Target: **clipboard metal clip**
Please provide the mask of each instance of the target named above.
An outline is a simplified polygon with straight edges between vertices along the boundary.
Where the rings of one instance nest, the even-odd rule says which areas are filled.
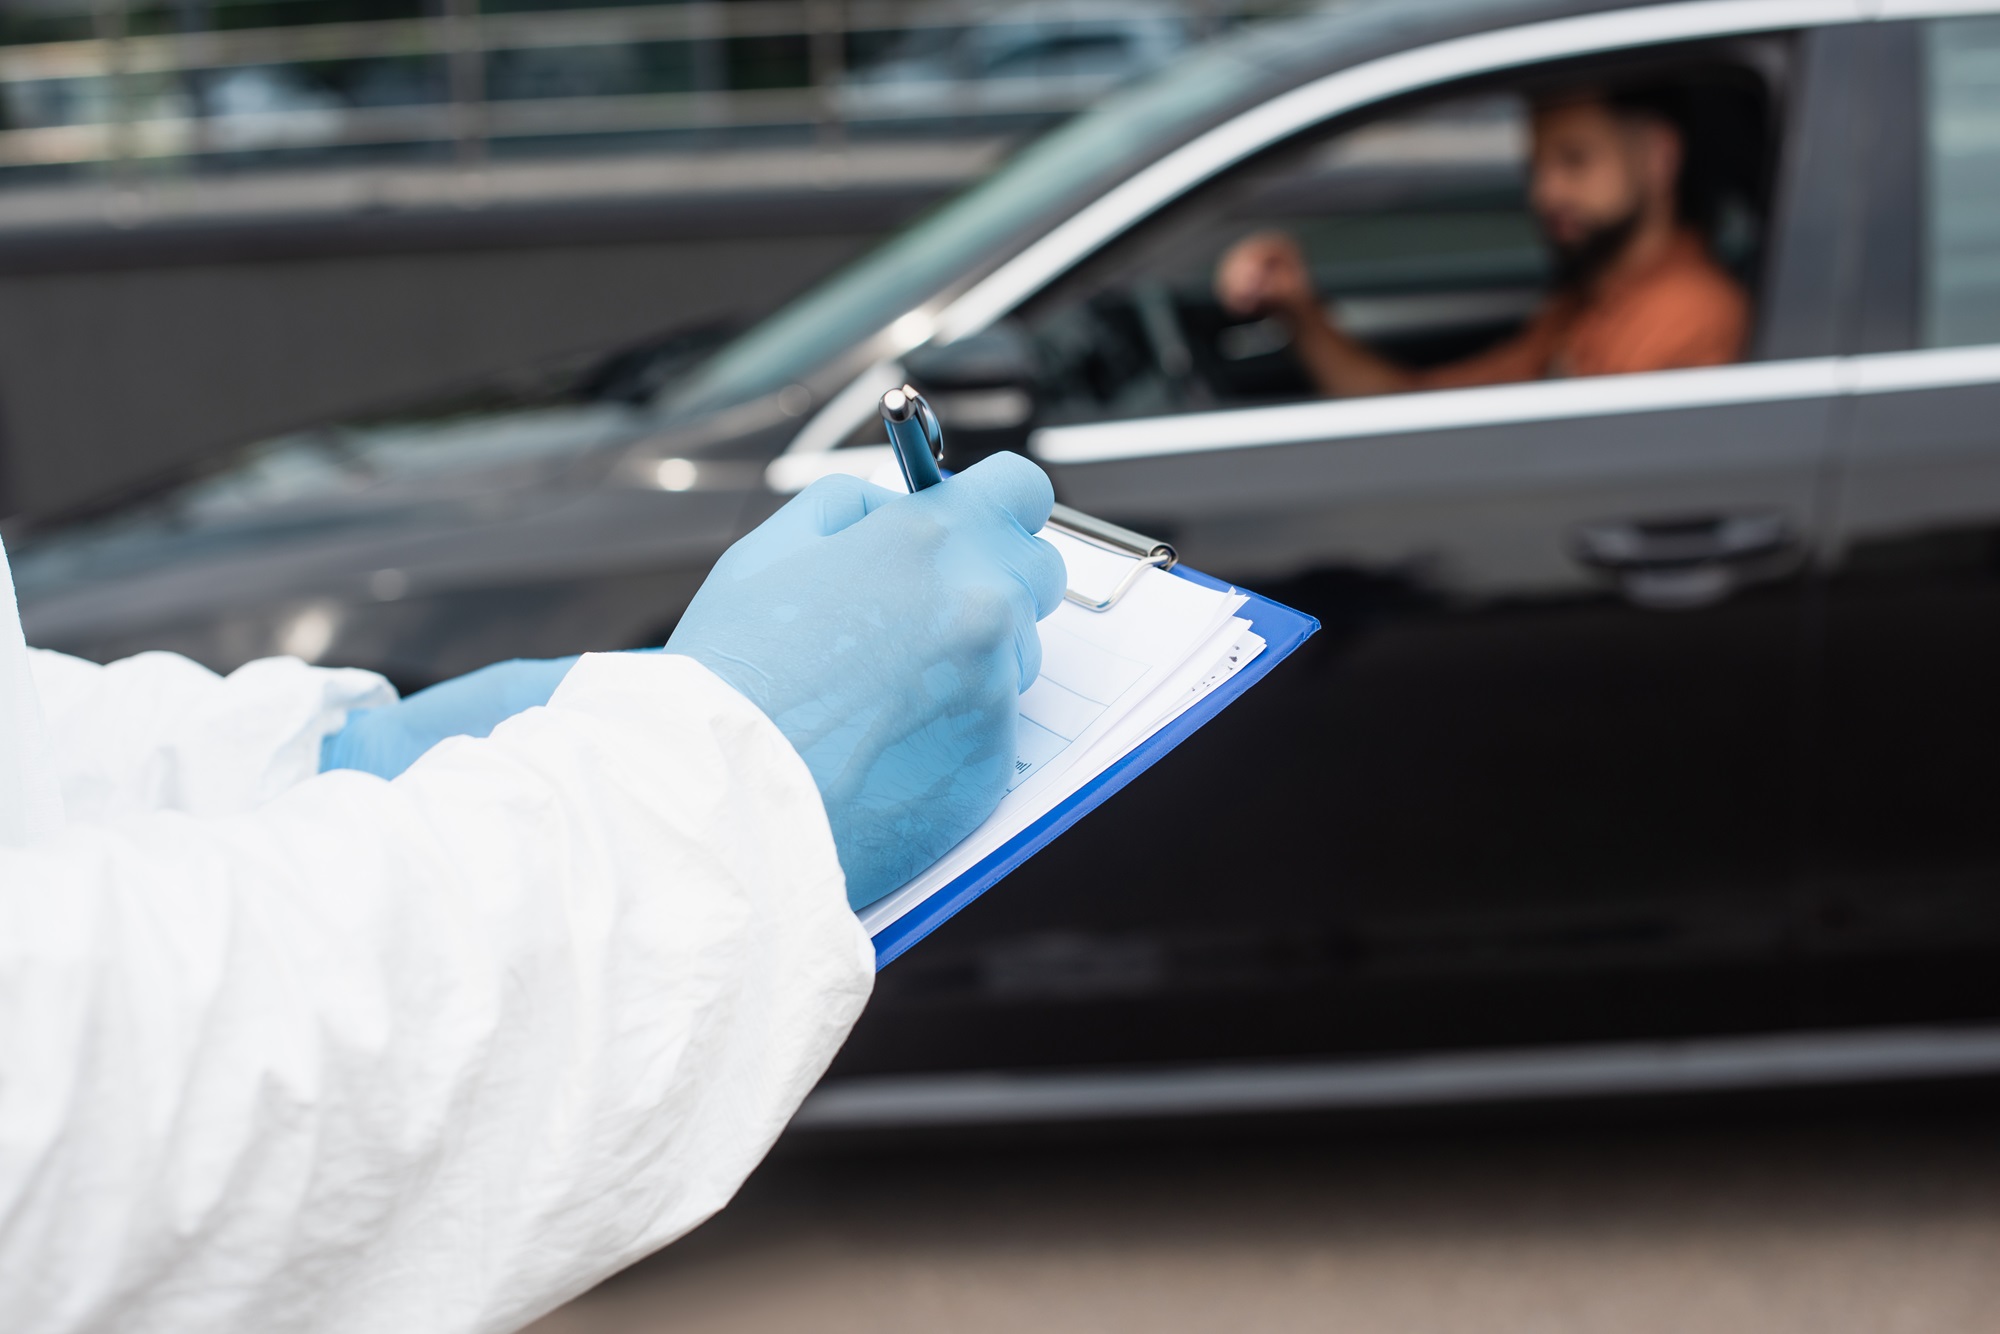
[[[1047,526],[1097,547],[1134,558],[1135,564],[1106,598],[1093,598],[1072,588],[1065,590],[1065,600],[1097,613],[1107,612],[1116,606],[1148,568],[1171,570],[1179,559],[1173,546],[1086,514],[1058,503],[1053,508]]]

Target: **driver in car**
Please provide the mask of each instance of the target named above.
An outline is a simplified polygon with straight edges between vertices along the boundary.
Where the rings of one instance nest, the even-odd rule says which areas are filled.
[[[1414,370],[1381,356],[1337,327],[1317,292],[1298,242],[1277,231],[1253,235],[1232,246],[1218,265],[1215,290],[1224,309],[1240,318],[1273,317],[1288,327],[1293,347],[1319,390],[1330,397],[1720,365],[1742,357],[1750,310],[1742,287],[1713,259],[1701,234],[1683,221],[1680,196],[1686,139],[1659,99],[1646,93],[1575,89],[1539,98],[1533,107],[1530,200],[1554,259],[1555,287],[1521,332],[1489,349],[1444,366]]]

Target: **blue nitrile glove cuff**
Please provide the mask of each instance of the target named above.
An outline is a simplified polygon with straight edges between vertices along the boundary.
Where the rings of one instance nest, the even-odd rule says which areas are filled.
[[[517,659],[496,663],[420,691],[394,704],[350,713],[342,729],[323,739],[319,771],[351,768],[391,780],[439,742],[453,736],[485,737],[500,723],[520,712],[546,704],[577,658]]]
[[[1004,792],[1014,759],[1018,697],[1040,670],[1038,620],[1060,604],[1066,573],[1059,553],[1037,537],[1054,500],[1046,475],[1024,457],[1000,453],[917,495],[900,495],[845,476],[819,480],[725,553],[690,605],[666,648],[697,659],[767,714],[805,760],[823,798],[853,905],[862,906],[898,887],[960,840],[991,812]]]

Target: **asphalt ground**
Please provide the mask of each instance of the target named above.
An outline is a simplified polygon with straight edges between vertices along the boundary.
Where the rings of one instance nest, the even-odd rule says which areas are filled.
[[[1122,1127],[1026,1136],[786,1141],[726,1211],[694,1234],[535,1325],[533,1334],[903,1333],[1300,1330],[1386,1334],[1683,1334],[1916,1334],[2000,1331],[2000,1094],[1991,1085],[1786,1096],[1781,1099],[1475,1111],[1194,1127]]]

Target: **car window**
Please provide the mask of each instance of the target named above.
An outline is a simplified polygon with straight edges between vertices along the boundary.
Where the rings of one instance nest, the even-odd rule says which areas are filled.
[[[1060,422],[1299,399],[1313,392],[1277,321],[1233,319],[1222,310],[1212,288],[1223,252],[1247,235],[1278,230],[1296,239],[1331,316],[1354,335],[1415,364],[1428,364],[1475,350],[1519,326],[1537,302],[1545,267],[1525,198],[1526,131],[1519,99],[1502,96],[1455,101],[1386,119],[1328,139],[1297,145],[1277,159],[1223,180],[1134,235],[1034,304],[1024,316],[1049,374],[1042,405],[1045,421]]]
[[[1329,393],[1310,371],[1285,320],[1232,314],[1216,295],[1218,263],[1247,237],[1278,233],[1296,246],[1328,324],[1422,384],[1446,385],[1475,358],[1507,344],[1568,290],[1561,288],[1531,195],[1531,106],[1526,86],[1452,95],[1299,140],[1180,201],[1028,304],[1017,316],[1043,370],[1038,419],[1051,424],[1309,400]],[[1708,295],[1731,303],[1729,327],[1743,332],[1711,361],[1663,359],[1658,369],[1736,359],[1744,353],[1768,191],[1771,99],[1762,75],[1705,61],[1645,76],[1669,94],[1690,165],[1681,186],[1684,220]],[[1535,371],[1468,383],[1592,372],[1562,367],[1558,348]]]
[[[1984,17],[1936,22],[1926,32],[1927,129],[1924,330],[1929,347],[2000,343],[2000,19]]]

